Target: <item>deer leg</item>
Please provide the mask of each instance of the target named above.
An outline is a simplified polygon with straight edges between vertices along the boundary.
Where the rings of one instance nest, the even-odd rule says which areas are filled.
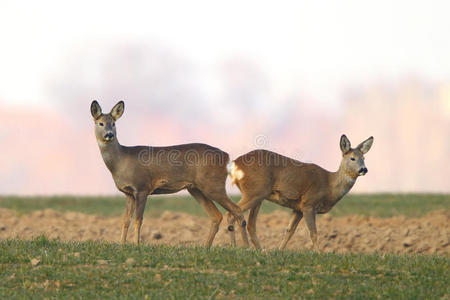
[[[131,195],[126,194],[126,196],[127,200],[123,217],[122,231],[121,236],[121,243],[125,245],[127,237],[128,230],[131,220],[131,218],[134,212],[135,206],[135,198]]]
[[[247,228],[251,237],[252,241],[256,248],[260,248],[259,242],[256,236],[256,215],[258,214],[259,208],[264,198],[259,197],[255,197],[249,198],[244,194],[241,199],[237,204],[240,208],[242,212],[244,212],[249,209],[251,209],[252,218],[253,224],[251,230],[248,223]],[[235,217],[230,214],[227,215],[228,219],[228,225],[229,223],[228,229],[230,233],[232,246],[235,246],[234,227]],[[255,207],[258,207],[256,211],[252,211]],[[250,223],[250,215],[249,217],[249,223]],[[249,231],[252,230],[252,233]]]
[[[235,232],[234,224],[236,220],[236,218],[232,215],[230,211],[227,211],[226,215],[228,224],[228,228],[227,228],[230,235],[230,238],[232,247],[235,247],[236,245]],[[237,204],[240,207],[242,203],[248,202],[247,201],[244,194],[241,199]]]
[[[228,228],[227,228],[230,235],[231,245],[233,247],[237,246],[236,245],[235,233],[234,228],[235,219],[233,215],[228,211],[226,212],[226,216],[228,223]]]
[[[316,225],[316,216],[315,212],[311,209],[307,210],[306,210],[302,213],[304,213],[305,220],[310,233],[310,237],[312,241],[313,245],[315,251],[319,252],[318,241]]]
[[[226,194],[224,188],[223,190],[205,193],[205,196],[210,199],[212,199],[218,203],[231,214],[234,218],[238,220],[240,226],[239,226],[242,239],[244,243],[244,246],[248,247],[249,245],[247,233],[246,228],[246,222],[242,212],[243,212],[238,205],[231,201]]]
[[[260,247],[259,242],[256,236],[256,215],[258,214],[259,208],[264,198],[265,197],[247,197],[245,194],[237,204],[241,209],[242,213],[250,209],[250,214],[252,214],[252,216],[249,215],[249,224],[247,228],[251,238],[252,242],[258,250]],[[252,210],[257,207],[258,207],[258,209],[252,213]],[[252,221],[252,228],[250,228],[250,221]],[[256,243],[254,242],[256,239]]]
[[[200,190],[193,188],[195,189],[188,189],[188,191],[202,206],[205,210],[209,217],[210,217],[211,221],[210,231],[207,239],[205,245],[206,247],[210,247],[212,244],[216,234],[219,230],[219,226],[222,220],[222,215],[215,205],[211,200],[206,198]]]
[[[143,192],[137,194],[135,197],[136,201],[135,210],[135,218],[134,222],[135,230],[135,241],[136,245],[139,245],[140,240],[141,224],[142,226],[143,216],[147,200],[147,193],[141,193]]]
[[[298,211],[294,211],[288,226],[285,233],[284,238],[279,248],[280,250],[284,249],[289,241],[293,235],[299,223],[303,216],[303,214],[302,213]]]
[[[250,209],[250,211],[248,219],[248,224],[247,229],[251,240],[256,249],[261,249],[261,247],[258,239],[256,233],[256,222],[258,213],[262,203],[262,201],[257,204],[257,205]]]

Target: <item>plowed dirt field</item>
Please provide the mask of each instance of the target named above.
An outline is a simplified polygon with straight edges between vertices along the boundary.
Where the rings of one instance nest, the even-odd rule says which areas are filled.
[[[450,211],[441,210],[432,212],[420,218],[408,218],[401,216],[390,218],[381,218],[358,216],[349,216],[336,218],[326,215],[318,217],[317,223],[319,236],[319,244],[322,251],[327,252],[346,253],[350,252],[357,253],[413,253],[450,255]],[[103,217],[73,212],[62,213],[54,210],[43,210],[21,215],[12,210],[0,208],[0,239],[13,238],[29,239],[39,235],[73,241],[90,240],[102,240],[114,242],[118,242],[120,238],[122,217]],[[142,239],[144,243],[179,245],[202,245],[209,232],[209,219],[176,212],[165,211],[159,218],[144,217],[142,231]],[[257,231],[261,244],[266,249],[276,248],[279,244],[290,218],[289,212],[276,211],[270,214],[260,214],[258,218]],[[303,220],[286,248],[303,251],[313,249]],[[229,240],[225,218],[213,244],[223,246],[229,245]],[[134,234],[132,222],[127,240],[132,243]],[[236,236],[238,243],[242,241],[237,231]]]

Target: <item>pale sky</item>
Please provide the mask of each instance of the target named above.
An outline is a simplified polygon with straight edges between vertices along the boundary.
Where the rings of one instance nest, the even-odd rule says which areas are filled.
[[[450,135],[450,1],[359,1],[125,1],[38,1],[0,0],[0,139],[4,145],[0,159],[0,194],[99,194],[117,192],[97,149],[89,107],[93,99],[99,100],[106,113],[120,99],[127,103],[124,116],[118,124],[118,139],[125,145],[171,145],[194,142],[204,142],[223,149],[235,157],[253,149],[263,147],[308,162],[314,162],[329,170],[336,170],[339,164],[339,136],[345,132],[354,145],[372,135],[376,138],[366,161],[370,172],[355,188],[354,192],[412,191],[450,192],[450,185],[441,166],[449,164]],[[262,135],[268,142],[262,146],[256,141]]]
[[[445,1],[211,1],[74,1],[0,1],[0,101],[50,105],[46,82],[57,76],[70,57],[80,49],[102,45],[102,43],[135,41],[157,43],[180,55],[200,73],[198,80],[207,98],[214,99],[219,92],[216,71],[217,66],[224,60],[235,57],[249,59],[261,68],[268,77],[274,94],[287,93],[302,85],[303,92],[308,96],[332,104],[336,101],[339,90],[347,84],[363,83],[367,80],[394,80],[409,74],[416,74],[439,81],[450,79],[450,39],[448,35],[450,27],[450,2]],[[102,56],[102,48],[92,50]]]

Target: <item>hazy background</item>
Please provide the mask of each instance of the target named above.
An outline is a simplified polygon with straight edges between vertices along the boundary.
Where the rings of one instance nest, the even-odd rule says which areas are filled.
[[[125,145],[167,145],[194,142],[203,142],[219,147],[235,157],[255,148],[266,148],[308,162],[314,162],[330,170],[337,170],[340,161],[339,138],[345,132],[354,146],[371,135],[375,137],[374,146],[365,158],[369,173],[355,184],[354,192],[450,192],[448,169],[450,165],[450,8],[449,1],[269,1],[189,1],[127,2],[121,5],[113,1],[78,1],[69,3],[61,1],[3,1],[0,6],[0,194],[116,194],[112,179],[102,160],[95,140],[89,107],[92,100],[96,98],[107,113],[118,100],[126,101],[125,113],[117,124],[119,141]]]

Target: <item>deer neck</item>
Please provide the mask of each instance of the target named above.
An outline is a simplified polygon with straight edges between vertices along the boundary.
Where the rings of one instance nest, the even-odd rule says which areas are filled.
[[[346,171],[346,170],[342,162],[337,172],[331,173],[330,187],[332,192],[332,197],[333,202],[337,202],[344,196],[348,193],[355,183],[357,177]]]
[[[117,168],[118,164],[120,161],[122,154],[122,147],[118,141],[116,136],[114,140],[109,143],[105,143],[98,141],[99,148],[103,159],[107,167],[110,171],[112,174]]]

